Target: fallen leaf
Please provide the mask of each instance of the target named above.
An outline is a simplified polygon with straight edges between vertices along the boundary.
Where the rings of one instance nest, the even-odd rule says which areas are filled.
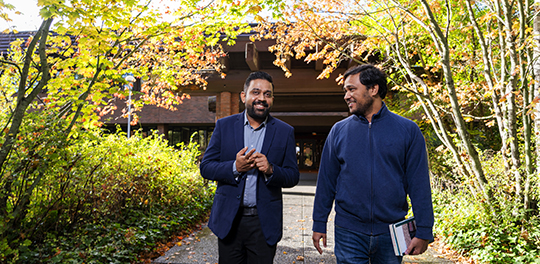
[[[300,261],[304,261],[304,256],[298,256],[297,255],[296,260]]]

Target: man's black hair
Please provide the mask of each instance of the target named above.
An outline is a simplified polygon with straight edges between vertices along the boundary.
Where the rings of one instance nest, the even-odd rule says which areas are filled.
[[[387,93],[387,85],[386,74],[378,68],[370,64],[365,64],[363,65],[359,65],[351,68],[347,70],[344,74],[343,80],[352,75],[360,73],[359,78],[360,82],[368,88],[366,89],[371,89],[375,85],[379,86],[378,90],[378,94],[383,100]]]
[[[272,88],[272,92],[274,88],[272,76],[265,72],[261,71],[256,71],[258,72],[253,72],[249,75],[244,84],[244,92],[247,92],[247,90],[252,80],[261,79],[266,80],[271,83]]]

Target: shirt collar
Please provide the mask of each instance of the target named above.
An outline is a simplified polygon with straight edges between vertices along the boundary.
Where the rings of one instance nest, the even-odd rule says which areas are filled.
[[[244,112],[244,126],[248,125],[251,126],[249,123],[246,109]],[[266,126],[266,124],[268,120],[268,115],[266,118],[257,129],[259,129]]]

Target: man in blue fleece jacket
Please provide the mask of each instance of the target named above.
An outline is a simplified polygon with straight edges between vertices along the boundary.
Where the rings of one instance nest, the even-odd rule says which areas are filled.
[[[402,257],[395,256],[390,236],[389,225],[403,220],[408,212],[407,194],[410,198],[417,225],[416,235],[405,254],[415,255],[423,253],[427,249],[428,241],[433,239],[432,229],[434,221],[428,163],[425,140],[418,126],[412,121],[390,112],[383,101],[387,91],[386,75],[380,70],[372,65],[362,65],[349,69],[344,75],[344,98],[352,114],[347,118],[334,124],[326,140],[321,159],[313,211],[313,244],[321,255],[320,240],[326,248],[326,232],[328,216],[335,200],[335,253],[338,263],[365,263],[378,264],[401,263]]]

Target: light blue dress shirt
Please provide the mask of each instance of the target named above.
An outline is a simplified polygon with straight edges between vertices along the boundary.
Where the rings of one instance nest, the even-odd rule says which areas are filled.
[[[255,148],[255,152],[261,152],[264,140],[266,129],[266,124],[267,118],[258,128],[254,129],[249,123],[246,112],[244,110],[244,146],[248,147],[246,153]],[[244,174],[245,179],[246,178],[244,190],[244,195],[243,199],[242,206],[247,207],[255,207],[256,205],[257,185],[258,169],[254,168]],[[233,170],[234,174],[238,177],[242,174],[236,170],[236,160],[233,164]]]

